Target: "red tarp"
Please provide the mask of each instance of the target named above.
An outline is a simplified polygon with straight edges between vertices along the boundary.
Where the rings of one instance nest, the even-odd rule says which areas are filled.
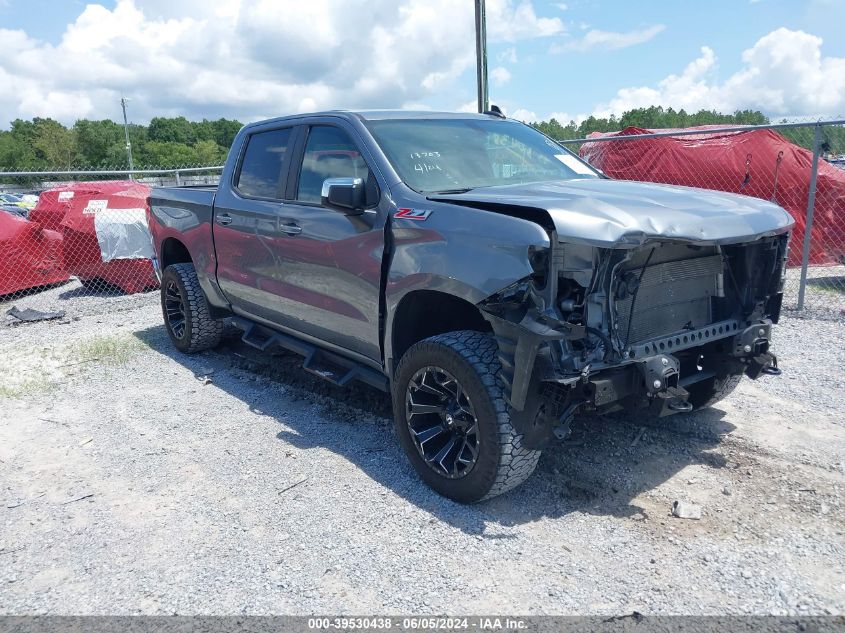
[[[146,185],[129,181],[77,182],[43,192],[36,207],[30,213],[29,219],[47,228],[54,228],[62,233],[64,240],[64,265],[69,274],[74,275],[84,282],[101,280],[128,293],[136,293],[158,285],[151,261],[147,259],[119,259],[103,262],[100,248],[95,229],[95,215],[101,209],[146,209],[150,188]]]
[[[587,142],[580,148],[580,155],[612,178],[682,185],[739,193],[776,202],[787,210],[796,221],[791,242],[789,266],[800,266],[813,153],[792,143],[773,130],[753,130],[740,132],[652,138],[624,141]],[[841,263],[845,254],[845,172],[820,159],[811,243],[810,262],[813,266]],[[633,136],[655,132],[670,132],[678,130],[653,130],[629,127],[619,132],[607,134],[595,133],[589,136]],[[705,131],[719,126],[701,126],[693,129]],[[779,152],[783,152],[780,167],[776,169]],[[748,171],[750,176],[746,185],[746,163],[750,160]]]
[[[46,230],[20,216],[0,210],[0,295],[5,295],[30,288],[52,284],[68,280],[68,275],[62,268],[62,236],[54,231]]]

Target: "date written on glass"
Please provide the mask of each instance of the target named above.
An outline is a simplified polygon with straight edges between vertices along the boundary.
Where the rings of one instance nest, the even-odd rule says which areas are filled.
[[[415,160],[431,158],[440,158],[441,155],[440,152],[434,151],[424,151],[422,152],[411,152],[410,157]]]
[[[426,173],[434,171],[443,171],[439,164],[425,163],[416,163],[414,166],[414,170],[419,172]]]
[[[418,172],[425,173],[436,171],[443,171],[439,164],[436,162],[429,162],[433,159],[437,159],[441,157],[440,151],[421,151],[419,152],[410,152],[409,155],[414,160],[419,161],[414,164],[414,170]]]

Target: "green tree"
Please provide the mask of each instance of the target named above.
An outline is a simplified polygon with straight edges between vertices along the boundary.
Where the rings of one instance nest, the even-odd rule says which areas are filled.
[[[76,135],[80,156],[80,162],[86,166],[97,167],[111,167],[117,165],[122,165],[126,161],[124,133],[122,126],[110,120],[93,121],[87,120],[78,120],[73,127]]]
[[[148,137],[152,141],[178,143],[188,145],[193,144],[196,140],[196,136],[194,126],[184,117],[169,118],[155,117],[150,122],[148,129]]]
[[[34,119],[31,121],[17,119],[11,122],[10,131],[13,137],[22,142],[33,144],[37,136],[36,122],[40,119]]]
[[[172,142],[165,142],[154,140],[147,142],[141,155],[143,159],[142,164],[150,167],[169,168],[197,164],[197,155],[195,149],[184,143]]]
[[[33,146],[17,137],[11,131],[0,131],[0,170],[7,171],[21,171],[36,170],[42,167],[36,155]]]
[[[701,125],[757,125],[769,123],[768,118],[760,112],[748,110],[737,111],[732,114],[723,114],[713,111],[702,110],[691,115],[683,109],[676,111],[672,108],[665,109],[659,105],[646,108],[638,108],[624,112],[619,118],[612,115],[608,118],[589,117],[577,125],[573,121],[564,127],[556,119],[535,123],[535,127],[553,138],[564,140],[583,138],[594,132],[608,132],[619,131],[628,127],[635,127],[649,129],[682,128]]]
[[[195,155],[195,162],[199,165],[207,166],[222,164],[226,156],[226,151],[221,148],[214,140],[203,140],[197,142],[193,148]]]
[[[236,120],[231,120],[222,118],[215,121],[204,119],[201,121],[192,123],[195,136],[198,141],[207,140],[212,140],[220,146],[226,148],[230,147],[237,133],[244,124]]]
[[[20,119],[13,120],[8,131],[0,130],[0,169],[8,171],[40,170],[77,165],[87,167],[116,168],[128,168],[123,124],[108,120],[79,120],[69,129],[52,119],[36,118],[28,121]],[[184,117],[156,117],[148,125],[129,124],[129,134],[135,166],[165,167],[190,164],[221,165],[235,137],[242,126],[241,122],[224,118],[191,122]]]
[[[232,120],[221,118],[214,122],[215,135],[213,140],[221,147],[227,151],[232,145],[237,134],[244,125],[238,120]]]
[[[60,123],[52,119],[44,119],[34,118],[35,134],[32,145],[40,159],[50,168],[70,169],[76,163],[78,156],[77,140],[75,132],[66,128]]]

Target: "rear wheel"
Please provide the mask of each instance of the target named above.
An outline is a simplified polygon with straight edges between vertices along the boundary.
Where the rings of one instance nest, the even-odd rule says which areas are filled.
[[[166,328],[171,340],[176,348],[185,353],[195,353],[215,347],[221,340],[224,325],[221,321],[211,318],[207,302],[198,280],[193,264],[181,263],[168,266],[162,275],[161,290],[161,303]]]
[[[496,356],[497,344],[491,335],[474,331],[458,331],[432,337],[414,345],[404,354],[397,369],[393,387],[394,423],[401,444],[419,476],[437,492],[458,502],[469,503],[493,497],[514,488],[528,478],[535,468],[541,452],[525,448],[522,436],[515,431],[497,374],[502,369]]]

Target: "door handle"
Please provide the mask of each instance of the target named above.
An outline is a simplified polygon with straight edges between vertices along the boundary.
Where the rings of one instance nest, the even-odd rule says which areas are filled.
[[[284,233],[292,236],[300,234],[302,232],[302,228],[295,224],[290,223],[288,224],[281,225],[280,230]]]
[[[221,213],[223,214],[218,214],[216,218],[216,222],[221,225],[226,226],[231,224],[233,220],[231,216],[227,213]]]

